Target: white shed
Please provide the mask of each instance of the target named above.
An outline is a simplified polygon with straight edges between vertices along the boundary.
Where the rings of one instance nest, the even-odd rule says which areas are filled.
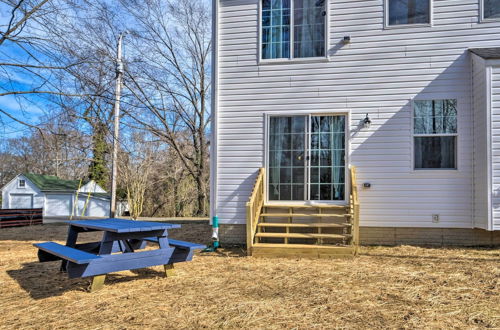
[[[43,213],[44,217],[51,216],[79,216],[104,217],[109,215],[109,196],[103,188],[93,181],[64,180],[55,176],[26,173],[18,175],[2,188],[2,209],[9,209],[34,208],[43,208]]]

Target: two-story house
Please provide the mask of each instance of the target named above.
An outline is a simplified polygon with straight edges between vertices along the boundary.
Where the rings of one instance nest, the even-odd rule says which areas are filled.
[[[278,246],[343,246],[353,234],[348,219],[352,192],[356,187],[359,201],[360,242],[368,244],[442,244],[475,245],[500,244],[500,0],[213,0],[214,51],[213,56],[213,97],[211,199],[211,215],[219,217],[221,242],[247,242],[260,254],[271,253]],[[336,216],[333,211],[347,207],[347,215]],[[356,182],[350,176],[350,167],[356,168]]]

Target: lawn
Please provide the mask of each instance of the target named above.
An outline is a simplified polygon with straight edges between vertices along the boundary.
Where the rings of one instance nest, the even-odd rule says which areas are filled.
[[[102,290],[92,293],[86,291],[90,281],[86,279],[70,279],[58,272],[59,262],[38,263],[35,250],[31,243],[49,240],[65,242],[66,226],[46,225],[27,228],[0,229],[0,308],[1,312],[0,327],[8,329],[19,328],[77,328],[84,329],[171,328],[188,329],[211,328],[290,328],[299,329],[324,328],[500,328],[500,249],[463,249],[425,248],[408,246],[394,247],[363,247],[360,256],[352,259],[328,260],[286,259],[260,259],[245,257],[242,248],[225,249],[217,253],[195,255],[192,262],[177,264],[177,277],[164,278],[160,267],[130,272],[122,272],[109,275]],[[210,236],[210,228],[205,224],[194,223],[172,232],[172,237],[204,243]]]

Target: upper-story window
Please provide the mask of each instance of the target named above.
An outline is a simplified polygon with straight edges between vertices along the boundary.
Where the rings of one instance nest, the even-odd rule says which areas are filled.
[[[500,19],[500,0],[482,0],[483,19],[493,19],[495,20]]]
[[[262,0],[261,27],[262,25],[261,46],[261,59],[282,59],[316,57],[325,57],[326,40],[325,36],[326,26],[326,7],[325,0]]]
[[[26,181],[23,179],[19,179],[18,182],[18,187],[21,188],[25,188],[26,186]]]
[[[386,12],[387,16],[386,23],[387,26],[409,25],[416,24],[430,24],[431,20],[431,0],[386,0]]]
[[[420,100],[414,101],[414,125],[413,129],[414,137],[414,169],[457,169],[457,138],[458,134],[457,125],[457,100],[453,99],[446,100]]]

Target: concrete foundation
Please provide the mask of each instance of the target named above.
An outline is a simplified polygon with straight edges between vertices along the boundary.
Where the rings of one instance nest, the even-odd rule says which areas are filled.
[[[360,227],[360,241],[362,245],[414,245],[437,246],[500,246],[500,231],[488,231],[480,229],[431,228],[364,227]],[[242,224],[220,224],[219,232],[220,238],[222,244],[246,244],[246,225]]]

